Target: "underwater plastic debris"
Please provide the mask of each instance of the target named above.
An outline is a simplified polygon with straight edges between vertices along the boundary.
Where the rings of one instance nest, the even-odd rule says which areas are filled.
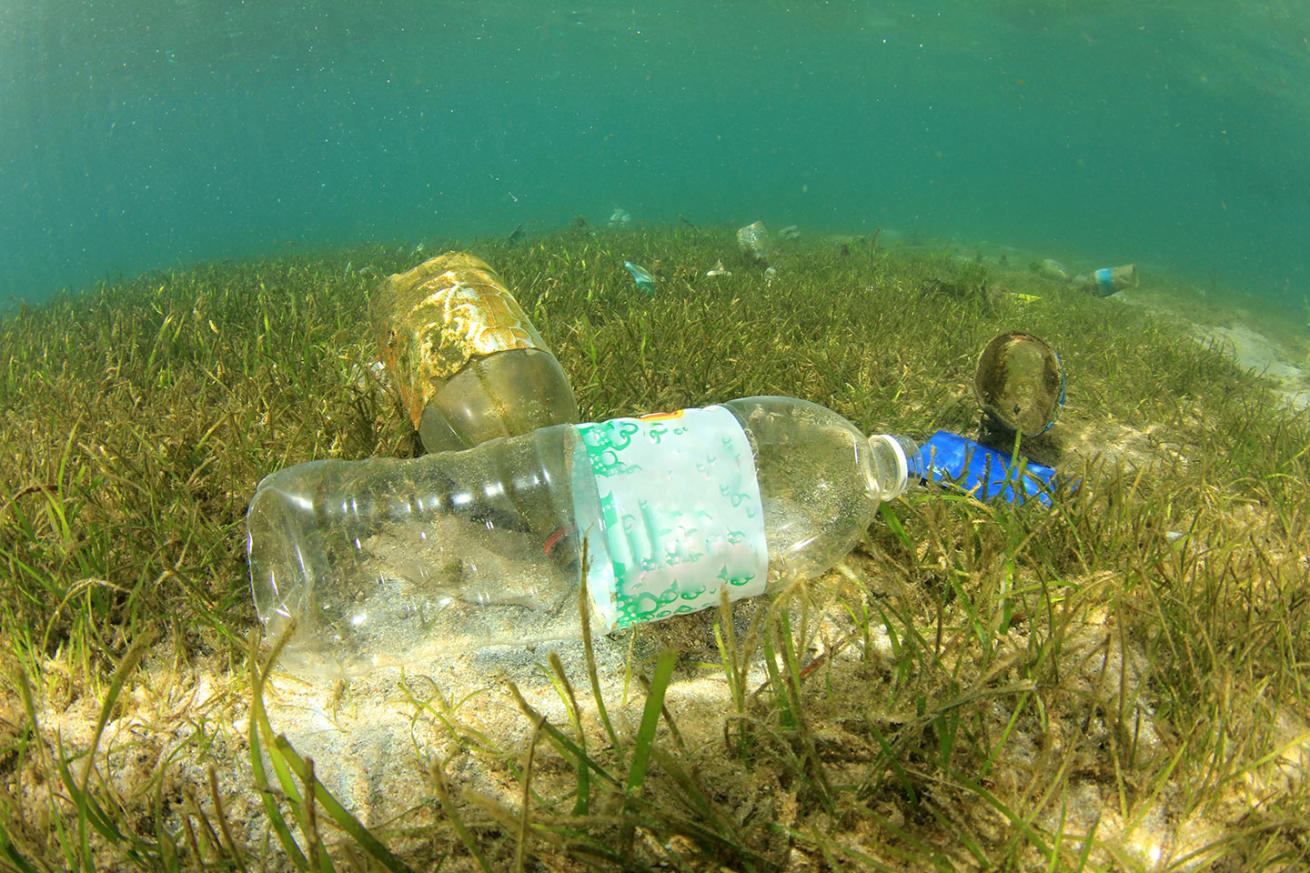
[[[770,287],[773,283],[777,275],[777,271],[775,267],[769,266],[764,272],[765,287]]]
[[[384,363],[380,360],[374,360],[365,365],[357,363],[352,364],[350,368],[350,382],[357,390],[366,392],[376,387],[384,391],[392,391],[392,385]]]
[[[1043,434],[1053,426],[1065,401],[1065,377],[1061,359],[1046,342],[1030,334],[1019,332],[1007,332],[994,337],[980,354],[974,381],[975,394],[984,412],[991,423],[1010,433],[1019,432],[1030,438]]]
[[[1041,261],[1037,266],[1036,272],[1044,277],[1063,281],[1070,280],[1070,274],[1063,264],[1053,259],[1048,258]]]
[[[739,229],[736,234],[738,245],[742,253],[751,261],[767,266],[769,251],[769,233],[763,222],[758,220]]]
[[[920,448],[920,457],[927,480],[956,486],[985,502],[998,497],[1007,502],[1021,505],[1029,499],[1035,499],[1044,506],[1050,507],[1056,485],[1055,470],[1048,466],[1025,460],[1016,463],[1011,455],[954,433],[939,430]]]
[[[294,625],[287,652],[308,672],[354,671],[486,647],[582,637],[578,584],[586,545],[590,627],[597,634],[718,606],[723,590],[731,600],[769,593],[825,572],[849,553],[876,519],[879,506],[924,479],[919,447],[912,439],[865,432],[829,408],[792,397],[746,397],[710,407],[575,425],[557,425],[470,449],[412,459],[319,460],[284,468],[261,480],[247,514],[247,545],[254,604],[272,639]]]
[[[1094,271],[1091,276],[1081,275],[1075,278],[1074,282],[1080,286],[1104,296],[1109,296],[1128,287],[1135,287],[1138,283],[1137,272],[1134,263],[1122,266],[1101,268]]]
[[[632,222],[632,215],[622,208],[615,206],[608,221],[609,227],[626,227]]]
[[[718,260],[712,268],[706,272],[705,276],[713,278],[723,276],[728,277],[732,277],[732,272],[727,270],[724,266],[722,260]]]
[[[641,266],[629,261],[624,261],[624,266],[631,275],[635,283],[639,289],[652,293],[655,291],[655,279],[648,270]]]
[[[801,236],[800,231],[797,225],[789,225],[780,229],[777,234],[778,238],[784,240],[797,240]]]
[[[408,271],[387,277],[372,295],[370,313],[388,375],[427,452],[463,450],[490,439],[524,433],[547,425],[577,422],[578,410],[572,389],[562,367],[515,298],[488,264],[467,252],[449,252],[430,259]]]

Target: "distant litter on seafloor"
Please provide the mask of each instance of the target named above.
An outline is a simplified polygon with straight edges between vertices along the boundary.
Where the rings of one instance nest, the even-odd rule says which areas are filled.
[[[757,220],[749,225],[739,228],[736,235],[739,248],[749,261],[768,266],[769,252],[769,233],[763,222]]]
[[[655,280],[651,273],[643,267],[630,261],[624,261],[624,266],[631,275],[635,283],[639,289],[652,293],[655,291]]]

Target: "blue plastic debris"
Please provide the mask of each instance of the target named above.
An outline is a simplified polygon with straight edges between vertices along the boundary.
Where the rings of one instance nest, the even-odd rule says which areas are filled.
[[[1009,503],[1021,504],[1033,497],[1045,506],[1051,506],[1056,482],[1053,468],[1030,461],[1014,462],[1011,455],[950,432],[939,431],[921,446],[920,455],[927,478],[935,482],[956,485],[984,502],[999,497]]]
[[[624,266],[632,276],[635,283],[639,289],[652,293],[655,291],[655,281],[653,276],[643,267],[626,260]]]

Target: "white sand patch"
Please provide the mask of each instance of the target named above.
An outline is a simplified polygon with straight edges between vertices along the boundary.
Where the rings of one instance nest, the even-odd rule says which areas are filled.
[[[273,731],[284,734],[301,755],[314,758],[317,777],[368,827],[382,829],[429,825],[442,814],[432,803],[431,769],[441,766],[452,787],[516,809],[523,789],[498,762],[521,755],[534,726],[509,693],[507,680],[515,682],[529,705],[570,737],[576,734],[565,704],[542,668],[554,650],[576,692],[589,748],[602,760],[607,756],[580,642],[490,648],[474,654],[429,659],[406,669],[390,668],[346,680],[301,678],[275,670],[264,695]],[[1188,811],[1172,785],[1123,815],[1114,781],[1105,777],[1107,749],[1133,744],[1141,761],[1164,761],[1172,751],[1158,726],[1147,683],[1152,669],[1139,645],[1120,632],[1113,612],[1095,606],[1070,626],[1060,651],[1062,680],[1077,697],[1098,701],[1101,712],[1083,724],[1052,718],[1044,735],[1021,726],[1012,735],[991,777],[1008,792],[1021,791],[1069,743],[1080,745],[1063,808],[1065,847],[1096,833],[1095,860],[1129,859],[1144,869],[1202,869],[1241,816],[1304,788],[1310,763],[1310,727],[1290,713],[1279,713],[1274,750],[1230,782],[1230,796],[1215,809]],[[263,845],[268,826],[248,762],[249,690],[243,670],[215,662],[180,669],[165,663],[163,649],[134,677],[101,741],[96,773],[122,798],[139,797],[162,771],[165,791],[189,785],[198,806],[213,815],[207,784],[210,761],[235,839],[246,845]],[[648,673],[652,656],[666,646],[684,655],[665,700],[690,750],[719,749],[734,708],[724,674],[715,664],[712,612],[644,628],[642,635],[597,639],[596,656],[603,698],[620,736],[631,737],[640,719],[646,696],[630,669]],[[804,652],[802,665],[870,657],[876,662],[893,658],[892,642],[875,623],[866,639],[852,636],[854,621],[835,604],[811,614],[816,623],[815,644]],[[860,772],[876,752],[867,737],[853,736],[837,720],[818,718],[812,727],[834,773]],[[41,715],[44,731],[59,732],[67,755],[89,746],[99,709],[95,701],[81,698]],[[868,679],[846,665],[836,670],[837,699],[815,707],[852,706],[869,695]],[[1002,661],[1016,664],[1029,649],[1023,625],[1006,634]],[[740,642],[762,602],[740,602],[734,608],[734,628]],[[1013,694],[998,697],[989,714],[998,736],[1010,717]],[[1059,800],[1036,822],[1051,834],[1061,829]],[[767,678],[757,656],[747,676],[748,694],[762,687]],[[858,582],[862,577],[844,562],[828,581]],[[63,793],[58,785],[33,786],[34,798]],[[330,846],[340,838],[327,826],[323,832]]]
[[[1279,708],[1273,724],[1274,750],[1263,758],[1260,766],[1253,767],[1242,775],[1239,794],[1252,810],[1263,809],[1274,797],[1294,795],[1306,790],[1307,776],[1310,776],[1310,727],[1305,720],[1285,708]]]
[[[1115,421],[1082,422],[1071,421],[1061,423],[1059,432],[1051,438],[1057,440],[1064,469],[1072,469],[1069,458],[1088,463],[1100,463],[1111,469],[1118,467],[1126,469],[1148,469],[1158,465],[1184,467],[1190,462],[1173,428],[1159,423],[1152,423],[1139,428]]]
[[[1272,381],[1275,389],[1294,409],[1310,409],[1310,342],[1286,337],[1281,341],[1255,327],[1252,314],[1242,309],[1228,310],[1229,323],[1225,324],[1205,323],[1197,321],[1193,312],[1189,312],[1181,298],[1162,298],[1142,289],[1128,289],[1107,299],[1126,305],[1146,308],[1183,324],[1200,344],[1214,347],[1232,359],[1241,367],[1263,375]],[[1211,317],[1216,317],[1216,310],[1210,310]]]
[[[1258,373],[1273,381],[1276,390],[1294,407],[1301,409],[1310,408],[1310,368],[1304,360],[1298,360],[1296,352],[1277,343],[1269,337],[1246,325],[1239,325],[1224,327],[1195,325],[1194,334],[1199,342],[1214,345],[1233,359],[1240,366]]]

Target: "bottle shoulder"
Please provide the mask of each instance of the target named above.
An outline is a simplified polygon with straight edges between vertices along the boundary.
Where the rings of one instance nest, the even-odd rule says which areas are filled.
[[[799,398],[783,396],[761,395],[727,401],[722,405],[735,415],[755,447],[765,444],[789,443],[795,440],[818,439],[833,439],[863,441],[864,436],[861,430],[843,416],[827,407]]]
[[[828,408],[792,397],[751,397],[725,404],[738,418],[752,445],[768,535],[770,590],[797,578],[807,578],[823,572],[850,550],[873,517],[877,502],[868,487],[869,445],[862,432],[846,418]]]

